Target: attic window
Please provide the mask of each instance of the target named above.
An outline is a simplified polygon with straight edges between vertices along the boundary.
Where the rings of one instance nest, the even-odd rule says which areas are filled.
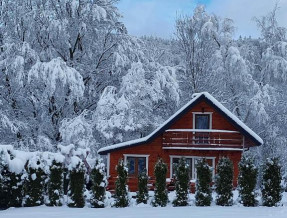
[[[197,129],[211,129],[211,114],[194,114],[194,118],[195,122],[194,120],[195,125],[194,128]]]
[[[193,112],[193,128],[196,129],[203,130],[208,129],[212,129],[212,112],[203,112],[205,113],[199,112]],[[210,142],[209,133],[205,132],[194,132],[193,138],[195,144],[209,144]]]

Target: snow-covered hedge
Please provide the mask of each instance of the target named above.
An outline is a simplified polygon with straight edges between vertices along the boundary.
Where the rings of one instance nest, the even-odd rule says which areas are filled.
[[[59,145],[58,148],[58,152],[33,152],[21,151],[14,149],[12,145],[0,145],[0,200],[0,208],[27,206],[36,206],[44,204],[51,206],[60,206],[63,204],[71,204],[71,198],[73,202],[77,200],[74,195],[70,196],[64,201],[64,171],[66,172],[65,179],[68,180],[68,187],[70,195],[73,188],[73,184],[78,184],[80,181],[73,181],[73,172],[79,170],[79,165],[81,165],[81,171],[83,174],[83,186],[82,195],[86,190],[85,186],[89,181],[91,168],[101,167],[101,169],[105,169],[105,167],[101,160],[96,158],[91,158],[89,155],[90,151],[87,149],[75,149],[74,145],[65,146]],[[80,207],[85,206],[85,200],[83,195],[82,203]],[[103,179],[106,181],[105,175]],[[105,183],[104,189],[106,186],[106,182]]]

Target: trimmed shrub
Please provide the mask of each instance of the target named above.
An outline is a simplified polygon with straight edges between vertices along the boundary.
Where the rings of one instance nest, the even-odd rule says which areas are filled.
[[[166,187],[166,181],[167,165],[161,160],[163,159],[159,159],[156,164],[155,167],[154,172],[156,180],[155,184],[154,199],[152,203],[152,204],[154,207],[161,206],[159,207],[164,207],[167,205],[168,201],[168,195]]]
[[[145,170],[139,174],[138,177],[138,190],[137,194],[136,199],[137,204],[143,203],[146,204],[149,198],[148,191],[148,178],[146,170]]]
[[[233,186],[233,166],[232,161],[228,158],[224,157],[219,160],[219,162],[217,166],[217,174],[215,182],[215,190],[217,194],[216,199],[216,204],[222,206],[231,206],[233,203],[233,192],[232,194]]]
[[[92,190],[91,202],[91,206],[95,208],[104,208],[105,192],[107,184],[107,180],[105,172],[105,166],[102,162],[101,159],[97,159],[94,167],[91,172]]]
[[[10,186],[9,184],[10,196],[9,207],[20,207],[22,206],[23,192],[23,182],[21,176],[22,178],[23,174],[19,174],[12,172],[10,172]]]
[[[79,208],[83,208],[85,205],[84,193],[85,179],[85,171],[83,162],[77,157],[73,156],[72,163],[70,167],[70,175],[69,173],[70,180],[68,188],[68,206],[70,207]]]
[[[185,159],[181,158],[178,163],[176,168],[175,175],[175,180],[176,197],[174,201],[173,202],[173,206],[186,206],[188,203],[189,183],[189,179],[188,168],[189,168],[187,164],[186,163]]]
[[[63,165],[55,160],[54,161],[53,159],[52,164],[50,167],[50,173],[48,185],[48,195],[49,201],[47,205],[50,206],[62,206],[63,202]]]
[[[27,175],[25,180],[24,187],[24,206],[29,207],[42,205],[44,201],[43,195],[44,189],[44,173],[42,164],[39,157],[35,156],[29,160],[27,165],[26,168]]]
[[[265,206],[271,207],[274,206],[278,206],[278,205],[282,198],[282,191],[281,182],[282,178],[281,171],[281,167],[278,161],[278,158],[273,158],[269,159],[268,157],[266,164],[264,165],[263,172],[262,196],[262,198],[264,207]]]
[[[255,189],[257,181],[258,170],[255,165],[252,159],[247,157],[243,156],[239,164],[239,169],[238,186],[240,201],[243,205],[249,207],[253,207],[257,205],[257,202],[255,198]]]
[[[210,168],[205,159],[199,159],[196,164],[197,176],[196,185],[195,202],[196,206],[210,206],[212,201],[212,191],[210,185],[212,181],[212,173]]]
[[[116,168],[118,176],[116,181],[116,185],[115,196],[116,201],[114,205],[116,207],[126,207],[129,205],[128,190],[127,183],[127,179],[128,173],[127,168],[124,164],[123,159],[120,159]]]
[[[10,194],[11,194],[9,189],[10,177],[9,169],[7,161],[7,157],[3,150],[2,152],[1,150],[0,157],[0,209],[7,209],[9,206],[9,202],[11,197]]]

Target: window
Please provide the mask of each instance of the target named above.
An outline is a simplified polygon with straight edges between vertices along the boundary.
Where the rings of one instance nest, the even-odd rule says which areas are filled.
[[[128,169],[128,175],[132,177],[136,177],[145,170],[149,169],[148,168],[148,155],[124,155],[125,157],[125,164],[127,165]]]
[[[207,129],[211,129],[211,124],[212,122],[211,117],[212,117],[210,112],[206,113],[195,112],[193,115],[193,123],[194,129],[204,130]],[[194,132],[194,143],[197,144],[209,144],[209,133],[207,132]]]
[[[195,114],[195,129],[210,129],[210,114]]]
[[[196,164],[197,160],[204,158],[202,157],[192,157],[186,156],[188,157],[184,157],[189,167],[189,177],[191,180],[195,180],[197,178],[196,171]],[[179,156],[170,156],[171,163],[170,172],[171,172],[170,176],[171,178],[174,177],[175,171],[176,173],[177,165],[178,163],[180,158],[183,158]],[[215,172],[215,157],[204,157],[209,166],[212,167],[212,174],[214,178]]]

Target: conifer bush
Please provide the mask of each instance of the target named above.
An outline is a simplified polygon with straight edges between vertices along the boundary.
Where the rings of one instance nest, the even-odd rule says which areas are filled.
[[[48,195],[49,201],[47,205],[50,206],[62,206],[63,198],[63,165],[60,161],[60,163],[53,159],[52,164],[50,167],[50,172],[48,186]]]
[[[185,159],[181,158],[179,161],[179,162],[176,167],[175,176],[175,181],[176,197],[174,201],[173,202],[173,206],[186,206],[188,203],[189,184],[189,179],[188,166],[186,163]]]
[[[72,162],[74,162],[70,168],[70,172],[69,174],[70,180],[68,188],[68,206],[70,207],[79,208],[83,208],[85,205],[84,193],[85,179],[85,172],[84,165],[80,159],[74,156]]]
[[[105,195],[106,194],[105,192],[107,184],[107,181],[105,171],[105,166],[100,159],[97,159],[94,167],[91,172],[92,190],[91,202],[91,206],[95,208],[102,208],[106,205],[104,205]]]
[[[233,203],[233,195],[232,191],[233,187],[233,166],[232,161],[228,158],[224,157],[219,160],[217,167],[217,174],[215,182],[215,190],[217,194],[216,199],[216,204],[222,206],[231,206]]]
[[[37,155],[29,160],[26,168],[27,176],[25,180],[24,187],[24,206],[29,207],[42,205],[44,201],[43,192],[44,194],[44,173],[42,164],[40,159]]]
[[[67,195],[68,191],[69,183],[70,182],[69,175],[69,169],[65,166],[64,165],[63,172],[63,183],[64,195]]]
[[[9,207],[20,207],[22,206],[23,192],[23,182],[21,178],[23,174],[24,173],[19,173],[19,174],[14,172],[10,172],[10,186],[9,184],[10,196]]]
[[[167,205],[168,201],[168,195],[166,187],[166,180],[167,166],[163,161],[162,159],[159,159],[156,164],[155,167],[154,172],[156,181],[155,182],[154,200],[153,200],[152,204],[154,207],[161,206],[159,207],[164,207]]]
[[[239,164],[239,170],[238,185],[240,201],[243,205],[249,207],[253,207],[257,205],[257,202],[255,198],[255,189],[257,181],[258,170],[254,163],[252,159],[247,157],[243,156]]]
[[[7,158],[5,153],[3,152],[5,151],[1,151],[0,156],[0,210],[2,209],[6,209],[9,207],[9,203],[11,196],[10,197],[9,182],[10,182],[9,173],[8,163],[6,158]]]
[[[281,200],[282,196],[282,191],[281,182],[282,178],[281,171],[281,167],[279,163],[277,158],[268,158],[266,164],[264,165],[263,172],[262,196],[262,198],[264,207],[265,206],[271,207],[273,206],[277,206]]]
[[[114,205],[116,207],[126,207],[129,205],[129,201],[127,183],[127,179],[128,173],[127,168],[124,164],[123,159],[120,159],[116,168],[118,176],[116,182],[115,197],[116,201]]]
[[[212,201],[212,191],[210,185],[212,181],[212,173],[210,168],[205,159],[199,159],[196,164],[197,176],[196,185],[195,202],[196,206],[210,206]]]
[[[145,170],[139,174],[138,177],[138,190],[137,194],[136,199],[137,204],[143,203],[146,204],[149,198],[148,191],[148,178],[146,170]]]

